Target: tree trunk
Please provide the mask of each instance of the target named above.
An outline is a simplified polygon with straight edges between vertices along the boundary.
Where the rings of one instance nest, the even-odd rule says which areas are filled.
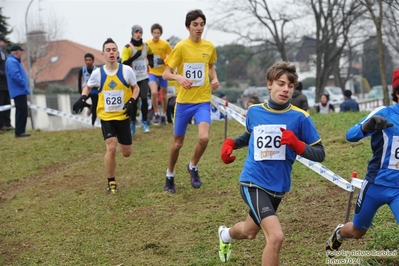
[[[378,43],[379,61],[381,79],[381,83],[383,88],[383,96],[384,94],[383,104],[386,106],[390,105],[389,94],[388,89],[386,77],[385,62],[385,58],[384,47],[382,37],[382,21],[381,19],[379,25],[377,28],[377,39]]]

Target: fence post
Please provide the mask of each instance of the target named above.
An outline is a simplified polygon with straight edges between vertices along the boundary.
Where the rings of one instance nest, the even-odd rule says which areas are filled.
[[[352,202],[354,190],[352,191],[351,191],[349,195],[347,209],[345,219],[345,223],[347,223],[349,221],[350,213]],[[352,173],[352,178],[357,178],[357,173],[358,172],[354,171]]]
[[[224,127],[224,140],[228,139],[227,138],[228,121],[228,114],[229,113],[225,112],[225,116]],[[228,106],[228,101],[225,101],[225,109],[226,111],[226,107]]]

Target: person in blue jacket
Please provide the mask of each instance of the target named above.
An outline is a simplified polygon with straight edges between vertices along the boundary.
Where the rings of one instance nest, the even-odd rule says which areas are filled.
[[[26,128],[28,113],[27,95],[30,94],[28,78],[24,69],[21,63],[21,56],[24,49],[17,45],[13,45],[10,50],[11,53],[8,57],[6,61],[6,75],[10,98],[14,100],[16,110],[15,115],[15,137],[28,137],[31,135],[26,132]]]
[[[344,240],[351,238],[358,239],[362,238],[370,227],[373,219],[378,209],[385,204],[388,204],[398,224],[399,224],[399,117],[399,104],[391,106],[382,106],[373,111],[359,122],[348,130],[346,134],[346,139],[351,142],[356,142],[366,137],[371,137],[371,146],[373,155],[369,162],[367,172],[357,199],[354,214],[353,220],[344,224],[339,224],[335,229],[332,235],[328,240],[326,246],[327,255],[334,256],[334,251],[338,250]],[[399,70],[396,70],[393,75],[392,88],[393,101],[398,103],[399,91]]]
[[[359,106],[358,102],[351,97],[352,96],[352,92],[349,90],[345,90],[343,94],[344,94],[344,99],[345,99],[340,105],[340,112],[346,112],[350,111],[357,112],[359,111]]]
[[[322,162],[326,156],[318,133],[309,114],[305,111],[291,104],[290,100],[298,83],[298,77],[295,66],[289,62],[277,62],[267,70],[266,78],[270,94],[269,102],[251,105],[246,114],[246,132],[233,140],[229,138],[225,140],[221,150],[221,158],[224,163],[232,163],[236,157],[231,155],[234,149],[248,146],[248,152],[240,178],[240,190],[242,198],[249,208],[249,212],[245,220],[230,227],[220,226],[218,231],[219,237],[219,259],[224,262],[228,261],[231,253],[231,240],[236,239],[254,239],[261,229],[265,235],[266,241],[262,256],[262,266],[269,265],[279,265],[279,255],[283,241],[283,235],[282,228],[276,213],[278,207],[285,194],[290,191],[292,166],[295,161],[297,154],[313,161]]]

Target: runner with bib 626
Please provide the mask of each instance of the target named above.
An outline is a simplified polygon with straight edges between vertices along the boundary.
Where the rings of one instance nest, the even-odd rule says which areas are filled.
[[[279,255],[283,240],[283,233],[279,220],[276,215],[277,209],[286,192],[290,192],[292,166],[298,154],[308,159],[319,162],[324,161],[325,153],[320,138],[311,118],[307,112],[290,104],[291,97],[298,82],[298,78],[295,66],[288,62],[278,62],[269,68],[266,75],[267,83],[270,93],[270,98],[267,103],[250,105],[246,115],[246,132],[235,139],[226,139],[221,150],[221,157],[224,163],[232,163],[236,158],[230,154],[236,149],[248,146],[248,152],[240,178],[241,195],[244,201],[249,207],[249,213],[244,221],[240,222],[229,228],[220,225],[218,232],[219,236],[219,257],[224,262],[228,261],[231,253],[231,240],[236,239],[254,239],[261,229],[266,237],[265,247],[262,256],[262,266],[278,265]]]

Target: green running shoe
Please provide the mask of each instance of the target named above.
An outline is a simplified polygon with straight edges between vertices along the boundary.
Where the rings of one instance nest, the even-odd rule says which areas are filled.
[[[222,262],[226,262],[229,260],[231,253],[231,243],[225,243],[222,241],[221,234],[222,230],[227,229],[225,226],[220,226],[218,230],[219,242],[219,257]]]

